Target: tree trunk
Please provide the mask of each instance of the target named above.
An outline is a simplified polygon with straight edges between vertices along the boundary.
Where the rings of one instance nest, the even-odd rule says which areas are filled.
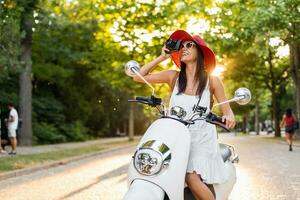
[[[255,107],[256,105],[255,114],[255,123],[256,135],[259,135],[260,131],[259,116],[259,101],[256,101]]]
[[[290,63],[292,76],[294,83],[295,87],[296,99],[296,109],[297,107],[296,114],[298,119],[300,119],[300,44],[295,43],[291,43],[289,47],[290,47]]]
[[[248,115],[246,112],[243,116],[243,125],[242,130],[243,128],[243,133],[246,134],[247,132],[248,117]]]
[[[129,141],[133,141],[134,139],[134,104],[132,103],[130,104],[129,117],[129,136],[128,134],[129,138],[128,137]]]
[[[22,120],[22,124],[19,133],[19,145],[32,145],[32,84],[31,80],[32,68],[31,53],[32,35],[33,7],[28,7],[24,9],[24,10],[21,16],[21,31],[25,34],[21,41],[21,54],[20,61],[21,59],[22,70],[19,76],[19,107],[20,119]]]
[[[279,97],[278,97],[279,95],[275,92],[274,91],[276,90],[273,90],[272,93],[272,111],[273,111],[272,113],[273,119],[275,123],[274,122],[275,133],[275,137],[281,137],[280,124],[280,120],[281,116],[280,114],[279,103],[278,101]]]
[[[291,72],[295,87],[296,101],[296,109],[295,113],[297,117],[298,120],[300,120],[300,44],[296,42],[289,44],[290,52],[290,60]],[[300,136],[299,130],[298,129],[297,135]]]
[[[123,123],[123,131],[126,136],[128,132],[127,129],[127,124],[128,126],[127,121],[126,119]]]

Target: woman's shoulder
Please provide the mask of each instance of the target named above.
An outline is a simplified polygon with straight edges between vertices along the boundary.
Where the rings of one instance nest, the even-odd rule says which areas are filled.
[[[170,78],[169,81],[169,86],[173,89],[175,85],[177,79],[179,75],[179,71],[175,70],[167,70]]]
[[[216,76],[210,75],[209,76],[209,80],[213,82],[222,82],[220,78]]]
[[[219,87],[223,85],[222,81],[221,80],[219,77],[210,75],[209,78],[209,84],[211,89],[214,90]]]
[[[176,70],[166,70],[165,73],[167,74],[171,81],[172,81],[178,77],[179,72]]]
[[[174,74],[172,75],[177,74],[179,73],[179,71],[172,69],[168,70],[164,70],[171,75]]]
[[[170,69],[172,70],[167,70],[170,74],[175,75],[179,74],[179,71],[178,70]]]

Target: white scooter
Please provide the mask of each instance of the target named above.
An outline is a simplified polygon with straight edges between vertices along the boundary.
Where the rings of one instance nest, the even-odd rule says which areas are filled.
[[[129,101],[142,103],[158,108],[161,118],[152,123],[140,141],[134,154],[128,170],[128,182],[129,188],[123,199],[124,200],[193,200],[195,199],[190,191],[185,184],[185,178],[190,148],[190,136],[188,126],[192,126],[196,120],[204,120],[209,123],[215,124],[229,131],[226,127],[221,118],[212,113],[205,115],[206,108],[202,107],[197,107],[195,113],[191,116],[185,118],[186,112],[183,108],[177,106],[170,109],[168,114],[165,106],[161,99],[154,96],[154,89],[139,73],[139,64],[135,61],[129,61],[125,66],[126,75],[132,76],[137,75],[144,80],[146,84],[152,88],[152,95],[149,97],[138,97],[134,100]],[[210,187],[215,196],[216,200],[226,200],[230,194],[236,181],[236,170],[233,163],[238,161],[238,156],[236,155],[233,147],[225,144],[220,144],[220,148],[223,159],[225,163],[226,169],[229,175],[229,179],[224,184],[215,184]],[[242,105],[247,104],[251,98],[251,92],[246,88],[239,88],[235,93],[235,97],[225,102],[219,103],[218,105],[234,101]]]

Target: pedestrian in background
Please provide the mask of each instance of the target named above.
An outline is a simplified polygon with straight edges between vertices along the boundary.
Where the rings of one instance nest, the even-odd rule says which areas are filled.
[[[2,148],[1,135],[2,131],[1,130],[1,109],[0,112],[0,154],[6,153],[6,151]]]
[[[292,109],[290,108],[289,107],[286,111],[285,116],[284,114],[281,122],[280,125],[282,128],[284,125],[285,129],[285,132],[286,140],[289,146],[289,151],[293,151],[292,147],[293,141],[293,136],[295,132],[296,129],[295,128],[296,117],[295,116],[292,112]]]
[[[18,114],[12,103],[9,103],[8,106],[9,111],[9,115],[8,119],[5,119],[5,120],[7,124],[8,132],[8,136],[10,140],[12,149],[10,153],[8,154],[13,155],[17,154],[16,153],[17,142],[16,133],[18,125]]]

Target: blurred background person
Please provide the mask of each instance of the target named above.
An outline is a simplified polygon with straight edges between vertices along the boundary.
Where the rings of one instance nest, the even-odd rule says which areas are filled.
[[[290,108],[289,107],[286,111],[285,116],[284,114],[281,122],[280,125],[282,128],[284,125],[285,129],[285,132],[286,140],[289,146],[289,151],[292,151],[293,136],[295,132],[295,127],[294,125],[296,121],[296,117],[295,116],[292,112],[292,109]]]
[[[1,118],[1,109],[0,111],[0,154],[6,153],[6,152],[2,147],[1,134],[2,133],[1,128],[2,128],[1,125],[1,121],[2,123]]]
[[[8,136],[10,140],[12,149],[10,153],[8,154],[13,155],[17,154],[16,153],[17,141],[16,133],[18,125],[18,113],[14,107],[15,106],[11,103],[9,103],[8,106],[9,111],[9,115],[8,119],[5,119],[5,120],[7,124],[8,132]]]

